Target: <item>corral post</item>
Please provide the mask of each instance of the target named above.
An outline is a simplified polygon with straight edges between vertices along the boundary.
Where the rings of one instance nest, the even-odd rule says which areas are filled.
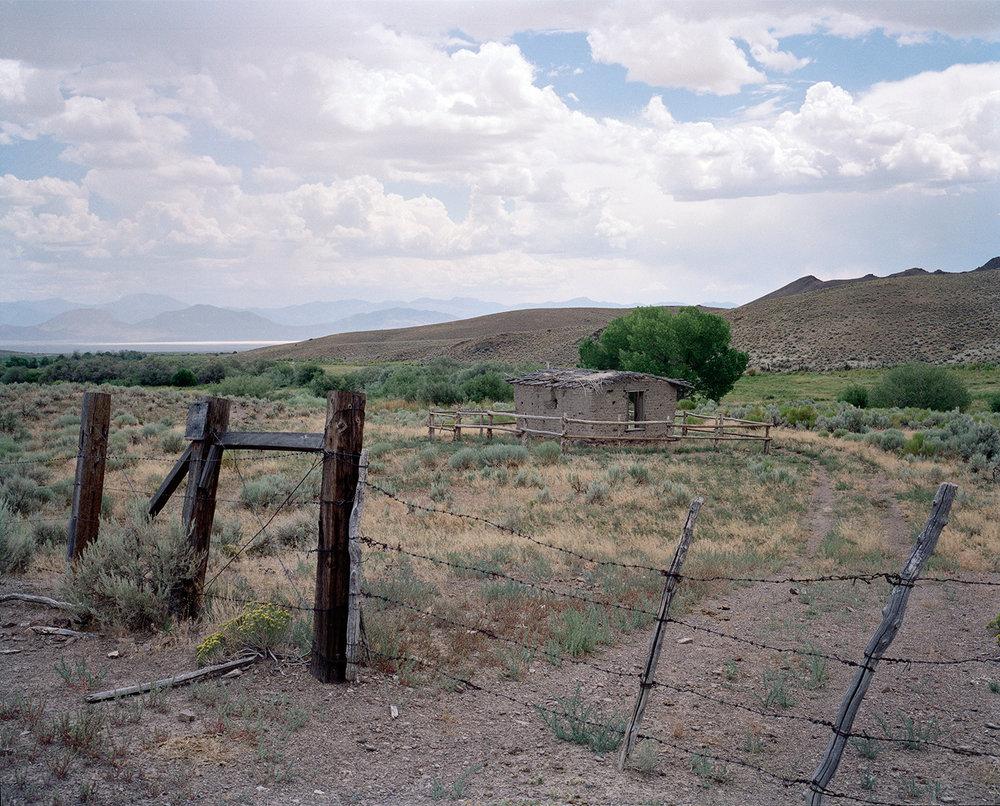
[[[200,610],[202,594],[208,562],[212,528],[214,518],[218,480],[221,467],[222,451],[219,440],[229,427],[230,401],[224,398],[212,397],[193,403],[189,408],[185,437],[191,440],[187,482],[183,508],[183,522],[189,545],[197,560],[194,577],[179,584],[174,593],[172,607],[174,614],[189,618],[195,618]]]
[[[655,684],[655,675],[663,640],[663,630],[669,614],[669,609],[680,580],[680,573],[693,536],[694,524],[704,500],[699,497],[692,501],[665,583],[647,660],[633,712],[624,734],[618,761],[618,770],[623,771],[637,738],[650,691]]]
[[[328,394],[325,429],[317,559],[314,631],[310,669],[312,675],[322,682],[344,682],[347,677],[351,563],[350,552],[350,519],[359,481],[360,454],[362,447],[366,399],[363,393],[333,391]]]
[[[110,424],[111,394],[100,392],[86,392],[83,399],[77,460],[71,515],[68,527],[67,559],[72,563],[76,562],[86,548],[98,535]]]
[[[769,454],[769,450],[771,439],[769,435],[770,429],[770,424],[765,424],[765,437],[763,449],[764,455]]]
[[[563,412],[561,418],[561,434],[559,443],[561,449],[565,447],[566,442],[566,438],[568,431],[568,420],[567,415]]]
[[[681,436],[687,436],[687,416],[686,411],[682,411],[681,420]]]
[[[493,434],[492,426],[494,422],[494,416],[492,410],[487,413],[488,426],[486,430],[486,436],[487,440],[492,440]]]
[[[865,650],[863,663],[859,666],[841,704],[824,757],[815,772],[806,795],[809,806],[822,806],[826,787],[835,775],[856,717],[879,662],[900,629],[910,594],[926,563],[933,553],[941,533],[948,521],[950,510],[958,489],[954,484],[942,483],[937,490],[930,515],[883,609],[883,620],[871,638]]]
[[[721,413],[717,415],[715,433],[715,438],[713,441],[713,448],[718,450],[719,444],[719,438],[721,437],[723,430],[723,416]]]
[[[362,630],[361,625],[361,608],[362,562],[360,524],[364,509],[365,497],[365,486],[368,468],[368,450],[364,449],[360,452],[357,487],[349,519],[349,549],[350,567],[346,651],[347,661],[345,678],[350,683],[358,680],[358,659],[361,653]]]
[[[433,410],[428,410],[428,416],[427,421],[428,435],[429,439],[434,437],[434,414]]]
[[[454,420],[453,441],[461,441],[461,429],[462,415],[461,408],[455,412]]]

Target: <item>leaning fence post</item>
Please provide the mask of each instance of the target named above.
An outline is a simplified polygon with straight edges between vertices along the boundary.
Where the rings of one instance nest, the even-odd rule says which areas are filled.
[[[189,408],[185,437],[191,441],[188,465],[188,475],[183,508],[183,522],[189,545],[198,562],[193,579],[185,580],[177,587],[171,608],[178,615],[192,619],[199,614],[208,561],[222,453],[219,438],[227,431],[230,413],[230,401],[225,398],[211,397],[192,404]]]
[[[624,770],[630,754],[637,739],[650,691],[654,684],[656,669],[662,645],[664,626],[667,620],[671,603],[680,581],[680,573],[693,535],[694,525],[704,500],[699,497],[692,501],[669,571],[666,578],[646,664],[632,714],[624,734],[618,761],[618,771]]]
[[[83,399],[76,470],[68,535],[67,559],[74,564],[86,548],[98,536],[110,424],[111,395],[103,392],[86,392]]]
[[[366,399],[364,393],[333,391],[328,394],[324,440],[322,485],[320,495],[319,539],[317,550],[317,562],[313,644],[310,673],[322,682],[344,682],[347,678],[347,655],[351,568],[350,553],[350,517],[359,483],[360,455],[362,447]]]
[[[825,789],[836,773],[847,740],[851,733],[854,721],[879,662],[900,629],[910,594],[927,561],[933,553],[941,533],[948,520],[950,510],[958,489],[954,484],[944,483],[939,486],[930,515],[883,609],[883,620],[865,648],[863,664],[858,668],[841,704],[831,738],[823,758],[815,772],[806,795],[809,806],[822,806]]]
[[[358,659],[360,655],[362,635],[361,628],[361,605],[362,565],[360,525],[363,514],[365,499],[365,486],[368,468],[368,451],[364,448],[360,453],[357,485],[349,520],[349,548],[350,570],[346,649],[347,661],[345,679],[351,683],[358,679]]]

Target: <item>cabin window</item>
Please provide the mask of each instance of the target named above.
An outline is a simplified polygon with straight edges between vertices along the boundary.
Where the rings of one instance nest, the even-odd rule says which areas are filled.
[[[627,421],[631,424],[627,427],[631,429],[641,429],[645,426],[638,424],[645,420],[644,401],[644,391],[630,391],[627,395],[628,400],[627,413]]]

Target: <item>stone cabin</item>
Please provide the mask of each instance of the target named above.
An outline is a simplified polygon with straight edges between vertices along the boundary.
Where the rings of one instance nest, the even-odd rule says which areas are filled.
[[[543,370],[508,379],[514,388],[516,414],[553,417],[548,420],[518,420],[519,426],[549,431],[560,431],[562,414],[570,418],[621,422],[622,426],[573,423],[568,427],[568,433],[598,437],[626,436],[635,439],[643,437],[656,438],[671,435],[671,424],[650,423],[647,427],[642,421],[673,421],[677,400],[685,396],[693,387],[686,381],[637,372],[569,368]]]

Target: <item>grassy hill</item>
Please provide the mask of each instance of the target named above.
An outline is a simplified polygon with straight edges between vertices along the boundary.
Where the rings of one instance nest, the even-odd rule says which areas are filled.
[[[751,354],[751,367],[774,371],[804,370],[826,371],[857,367],[878,367],[913,361],[940,363],[976,363],[1000,360],[1000,272],[988,263],[977,270],[961,273],[931,273],[913,269],[886,278],[869,277],[826,283],[808,277],[734,310],[711,309],[731,321],[735,345]],[[319,358],[354,363],[421,361],[441,355],[468,361],[488,359],[576,364],[579,341],[598,332],[627,309],[594,307],[517,310],[433,325],[339,334],[255,350],[247,355],[277,358]]]
[[[323,358],[355,363],[394,361],[417,361],[442,356],[463,360],[549,361],[560,364],[575,364],[578,358],[577,346],[581,340],[600,331],[612,320],[625,312],[620,308],[555,308],[515,310],[444,323],[413,327],[337,334],[296,343],[263,348],[246,354],[252,356],[283,358]]]
[[[764,370],[829,370],[853,367],[876,367],[915,361],[938,363],[974,363],[1000,361],[1000,271],[972,271],[963,273],[899,275],[774,298],[763,298],[727,313],[737,345],[751,354],[751,365]]]

